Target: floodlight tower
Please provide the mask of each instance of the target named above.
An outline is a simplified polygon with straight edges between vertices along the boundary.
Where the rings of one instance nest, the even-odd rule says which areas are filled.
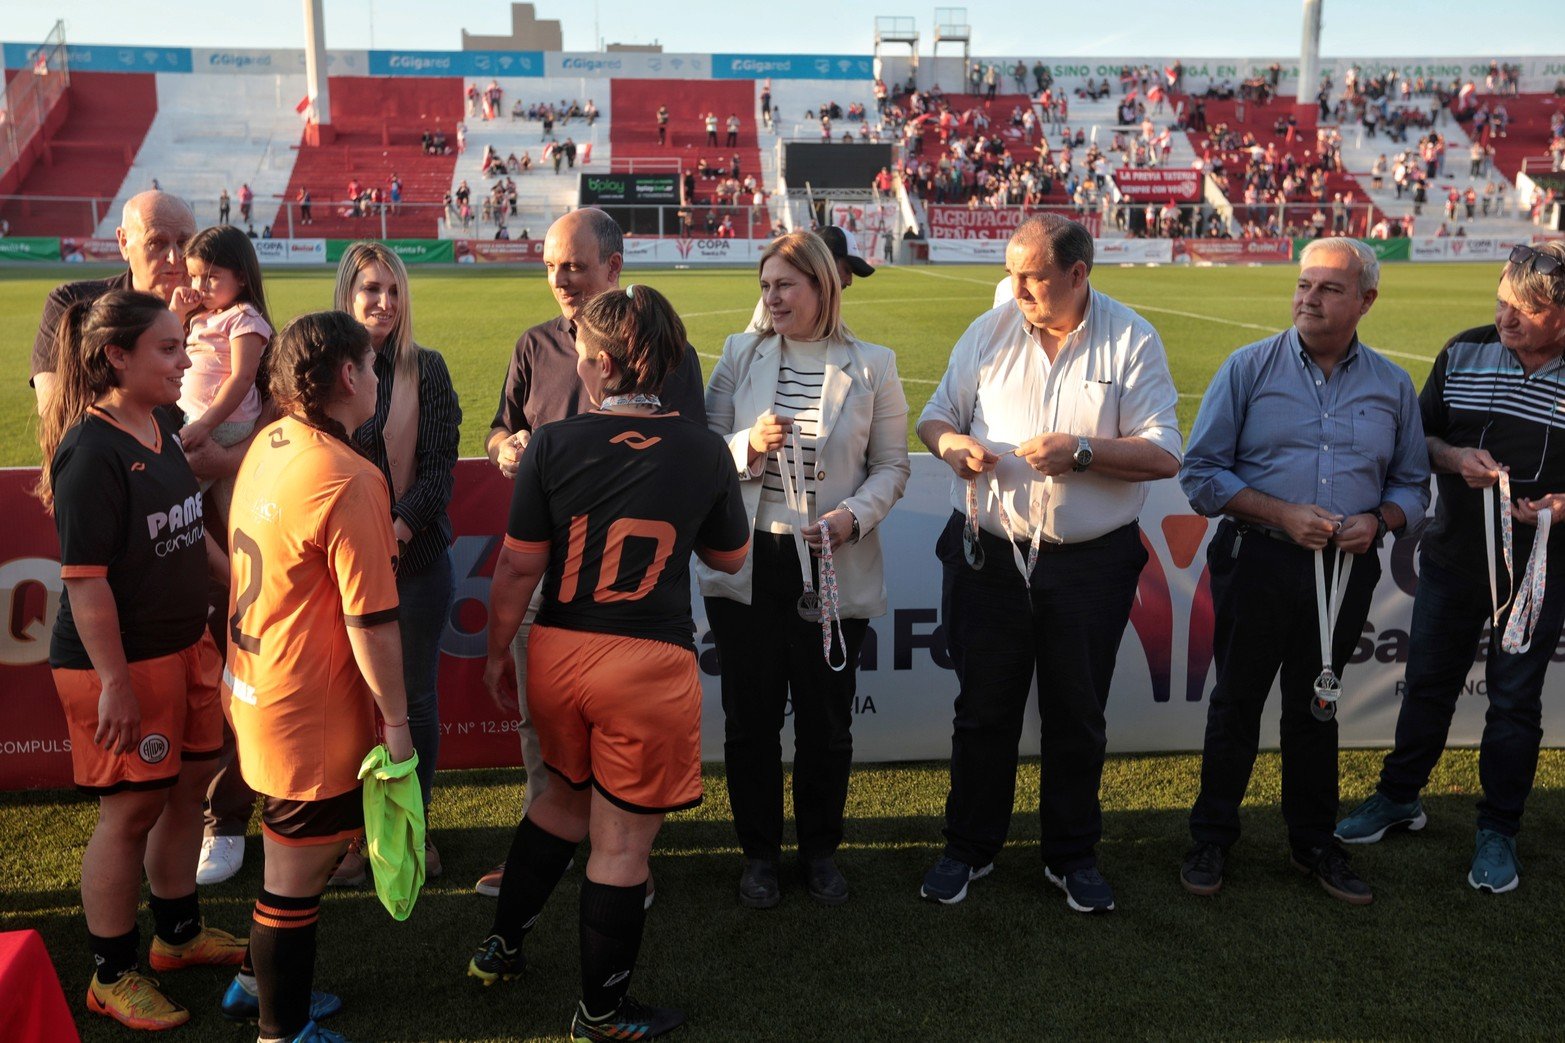
[[[306,44],[305,50],[307,98],[313,118],[306,132],[306,142],[317,145],[329,142],[332,136],[331,115],[327,73],[327,60],[324,25],[324,0],[303,0]]]
[[[1300,62],[1298,72],[1295,115],[1300,127],[1313,127],[1317,121],[1318,107],[1316,103],[1316,96],[1319,89],[1320,65],[1319,56],[1322,21],[1322,0],[1303,0],[1304,15]]]

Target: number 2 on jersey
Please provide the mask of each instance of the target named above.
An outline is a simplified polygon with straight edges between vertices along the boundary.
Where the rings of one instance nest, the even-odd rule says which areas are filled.
[[[240,629],[244,615],[257,599],[261,591],[263,566],[260,548],[253,538],[237,527],[233,533],[231,552],[231,568],[235,581],[239,576],[239,568],[241,555],[249,559],[248,575],[235,601],[234,611],[230,619],[230,639],[236,647],[252,654],[258,654],[260,650],[260,637],[246,634]]]
[[[653,590],[672,551],[677,535],[674,527],[667,522],[632,518],[618,518],[609,526],[600,560],[599,581],[592,597],[596,602],[605,603],[641,600]],[[560,582],[558,601],[567,605],[577,597],[580,570],[585,556],[588,527],[588,516],[580,515],[572,518],[569,532],[565,569]],[[652,558],[636,588],[631,591],[610,589],[618,582],[625,541],[630,538],[650,539],[656,543]]]

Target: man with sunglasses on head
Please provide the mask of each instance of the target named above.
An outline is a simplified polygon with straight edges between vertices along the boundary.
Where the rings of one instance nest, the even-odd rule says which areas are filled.
[[[1436,516],[1423,538],[1404,689],[1393,750],[1386,756],[1376,792],[1337,826],[1337,837],[1348,843],[1372,843],[1396,829],[1420,830],[1428,821],[1419,796],[1444,748],[1453,712],[1488,619],[1496,618],[1484,667],[1489,705],[1481,742],[1477,836],[1468,881],[1476,890],[1502,894],[1520,882],[1516,843],[1525,802],[1533,784],[1541,738],[1541,697],[1545,674],[1565,623],[1565,554],[1557,527],[1546,542],[1556,567],[1538,573],[1530,621],[1525,596],[1511,596],[1528,581],[1541,515],[1559,519],[1565,503],[1565,338],[1565,242],[1514,247],[1498,286],[1495,323],[1458,334],[1439,352],[1420,399],[1431,465],[1437,476]]]

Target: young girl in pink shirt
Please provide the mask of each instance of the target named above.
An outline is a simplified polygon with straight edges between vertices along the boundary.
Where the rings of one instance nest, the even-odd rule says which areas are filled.
[[[260,414],[260,395],[257,386],[267,348],[273,334],[264,295],[258,258],[249,237],[235,226],[216,226],[199,231],[184,249],[190,285],[176,288],[169,307],[187,323],[187,349],[192,365],[184,376],[178,406],[187,421],[178,435],[187,450],[208,439],[229,447],[249,436]]]

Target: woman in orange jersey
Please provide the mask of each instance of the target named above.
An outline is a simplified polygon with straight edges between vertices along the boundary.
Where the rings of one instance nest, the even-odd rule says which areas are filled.
[[[144,866],[157,930],[148,962],[159,972],[200,964],[236,964],[244,951],[244,940],[201,924],[195,877],[203,795],[217,764],[223,729],[216,688],[220,659],[205,626],[208,565],[223,560],[205,536],[199,488],[174,434],[178,428],[160,408],[176,402],[188,361],[181,324],[163,301],[147,294],[120,289],[66,310],[58,333],[57,387],[40,417],[44,468],[36,492],[56,519],[64,587],[51,639],[50,664],[69,728],[75,783],[99,800],[98,820],[82,860],[82,901],[96,968],[87,996],[88,1009],[140,1030],[167,1029],[187,1022],[190,1012],[160,993],[157,982],[139,973],[136,915]]]
[[[263,799],[264,882],[255,910],[247,964],[230,990],[252,991],[245,971],[252,969],[261,1039],[330,1041],[342,1038],[319,1027],[315,1020],[342,1007],[334,996],[311,993],[320,896],[347,843],[364,825],[359,765],[377,740],[376,709],[384,720],[384,739],[393,761],[412,756],[402,675],[390,501],[385,478],[351,445],[349,433],[373,416],[378,392],[370,338],[364,327],[342,311],[300,316],[274,342],[270,388],[282,417],[259,431],[236,477],[229,536],[232,559],[228,657],[222,685],[245,780]]]
[[[493,927],[469,963],[469,973],[489,984],[516,976],[524,964],[520,946],[585,835],[592,839],[579,908],[583,994],[570,1028],[576,1040],[652,1039],[683,1023],[682,1012],[639,1004],[627,994],[643,931],[649,851],[666,813],[700,803],[700,690],[690,609],[688,563],[692,552],[714,568],[735,572],[745,560],[749,530],[736,477],[721,439],[694,421],[664,410],[657,395],[686,352],[684,326],[664,297],[645,286],[632,286],[596,296],[576,318],[578,373],[596,409],[538,428],[520,460],[508,532],[492,584],[486,684],[502,707],[515,696],[515,667],[509,648],[537,584],[544,583],[544,599],[529,639],[526,696],[545,764],[565,785],[550,785],[533,801],[514,834]]]

